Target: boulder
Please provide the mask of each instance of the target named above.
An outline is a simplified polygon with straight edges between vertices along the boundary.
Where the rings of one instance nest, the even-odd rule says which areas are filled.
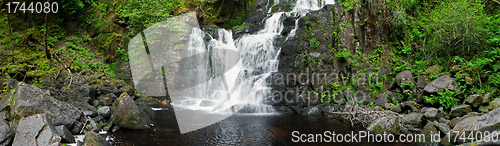
[[[147,96],[140,94],[136,94],[136,96],[140,97],[136,100],[134,101],[137,103],[152,104],[161,104],[161,101],[155,98],[148,96]]]
[[[150,124],[150,119],[146,113],[138,107],[130,96],[125,92],[120,95],[120,96],[117,100],[113,105],[114,112],[111,118],[113,123],[121,127],[121,128],[138,129],[148,129]]]
[[[81,112],[73,105],[58,100],[48,95],[37,87],[21,82],[17,88],[14,97],[12,101],[11,111],[11,115],[17,115],[21,117],[27,117],[36,114],[44,114],[51,119],[54,125],[64,125],[70,128],[76,120],[81,116]]]
[[[384,106],[385,104],[386,102],[387,104],[387,92],[385,92],[377,96],[376,101],[375,99],[374,105],[380,106]]]
[[[37,114],[32,116],[23,118],[19,121],[19,125],[18,125],[16,134],[12,146],[33,146],[38,145],[43,146],[54,145],[59,146],[62,138],[58,135],[52,122],[49,117],[44,114]]]
[[[434,108],[430,107],[432,108],[427,108],[424,114],[424,116],[427,118],[425,119],[431,120],[436,119],[436,117],[438,113],[438,109]]]
[[[6,121],[2,119],[0,119],[0,146],[5,146],[9,145],[14,137],[15,132],[14,132]]]
[[[90,131],[85,134],[84,142],[84,146],[111,146],[109,142],[107,142],[104,138],[100,136],[97,133]]]
[[[373,122],[370,125],[367,129],[367,130],[372,131],[377,133],[381,133],[385,132],[390,133],[397,133],[399,128],[399,124],[398,126],[399,121],[399,117],[394,115],[388,115],[390,116],[381,117],[377,119]]]
[[[466,102],[467,103],[473,106],[478,106],[482,104],[483,103],[483,99],[481,95],[477,94],[473,94],[468,96],[467,95]]]
[[[488,107],[489,106],[480,106],[478,110],[479,111],[483,113],[485,113],[489,112]]]
[[[151,107],[144,105],[146,104],[141,103],[137,105],[139,106],[138,107],[147,114],[149,118],[150,116],[150,119],[154,118],[156,116],[154,111],[153,111]]]
[[[432,81],[432,77],[431,77],[428,75],[422,75],[418,77],[417,80],[417,87],[422,88],[423,88]]]
[[[71,132],[70,132],[66,126],[62,125],[60,126],[55,126],[55,129],[59,136],[61,136],[63,142],[74,143],[75,143],[75,139]]]
[[[484,115],[478,116],[469,117],[462,119],[458,124],[457,123],[453,129],[453,131],[468,132],[472,132],[479,131],[483,132],[483,133],[487,131],[491,132],[500,130],[500,108],[497,108]]]
[[[77,87],[75,90],[77,98],[87,97],[91,97],[89,98],[94,99],[96,97],[97,91],[94,87]]]
[[[406,89],[413,88],[413,87],[416,83],[410,71],[408,69],[397,74],[395,78],[396,79],[396,83],[400,86],[401,89]],[[405,85],[408,85],[412,87],[408,87]]]
[[[401,121],[405,124],[417,127],[421,127],[423,123],[422,119],[424,115],[425,114],[413,112],[412,113],[404,115],[401,117]]]
[[[455,90],[458,88],[458,82],[457,84],[454,78],[450,78],[449,75],[444,75],[440,77],[439,78],[434,80],[425,86],[424,91],[428,92],[429,93],[435,93],[439,91],[440,89],[444,89]]]
[[[75,122],[73,127],[71,128],[70,132],[74,134],[76,134],[80,133],[80,132],[83,127],[83,123],[79,121]]]
[[[420,134],[423,134],[425,136],[425,140],[426,140],[424,143],[419,143],[420,145],[437,146],[439,142],[427,140],[430,139],[431,139],[431,136],[435,134],[439,131],[435,123],[433,122],[428,122],[424,127],[421,132]]]
[[[101,104],[107,106],[108,106],[112,105],[117,98],[115,94],[109,93],[111,94],[102,95],[97,98],[99,99],[94,101],[94,102],[96,101],[99,103],[97,104]]]
[[[451,118],[458,117],[465,115],[470,112],[472,111],[471,106],[469,105],[461,104],[463,105],[459,105],[452,107],[449,115]]]
[[[500,107],[500,98],[498,98],[490,102],[488,109],[489,111],[490,109],[490,111],[499,107]]]
[[[105,118],[109,118],[110,117],[112,113],[110,107],[108,106],[104,106],[100,107],[97,111],[98,114]]]
[[[491,93],[488,93],[484,95],[483,98],[482,102],[483,104],[488,102],[489,98],[491,95]]]
[[[305,111],[301,114],[304,115],[320,115],[322,114],[322,110],[317,106],[312,106],[314,107],[309,107],[305,108]]]

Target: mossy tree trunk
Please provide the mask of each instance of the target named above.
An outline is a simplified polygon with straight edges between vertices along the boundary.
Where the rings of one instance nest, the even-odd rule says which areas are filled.
[[[51,55],[49,50],[48,49],[47,34],[48,30],[47,23],[47,19],[48,13],[46,13],[45,18],[45,25],[44,38],[45,52],[46,58],[50,60],[51,59]],[[47,0],[48,3],[50,0]]]

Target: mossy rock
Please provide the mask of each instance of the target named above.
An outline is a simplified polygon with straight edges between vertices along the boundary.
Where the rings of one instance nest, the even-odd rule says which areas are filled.
[[[123,93],[122,93],[118,99],[113,105],[114,112],[112,116],[112,122],[117,125],[123,128],[136,129],[146,129],[150,128],[149,123],[150,125],[151,121],[148,115],[136,105],[132,98],[125,92]]]
[[[385,133],[383,132],[390,133],[397,133],[399,128],[399,124],[398,126],[399,121],[399,117],[394,115],[390,115],[388,116],[379,118],[372,123],[367,129],[367,130],[372,131],[378,133]]]
[[[90,131],[85,134],[84,142],[85,140],[84,146],[110,146],[110,145],[104,138],[100,137],[97,133]]]
[[[138,94],[138,93],[134,95],[139,98],[134,101],[139,104],[141,103],[146,104],[160,104],[161,102],[161,101],[155,98],[148,96],[147,96],[140,94]]]

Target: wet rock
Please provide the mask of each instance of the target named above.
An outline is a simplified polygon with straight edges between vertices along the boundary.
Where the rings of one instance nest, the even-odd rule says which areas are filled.
[[[67,126],[62,125],[60,126],[55,126],[55,130],[56,130],[58,135],[62,138],[62,142],[75,143],[75,139],[71,132],[65,127]]]
[[[436,117],[438,113],[438,109],[434,108],[430,107],[432,108],[427,108],[424,114],[424,116],[427,118],[425,119],[431,120],[436,119]]]
[[[467,132],[476,131],[483,131],[481,132],[490,131],[488,132],[496,131],[500,130],[500,108],[496,108],[488,113],[480,116],[475,116],[462,119],[458,124],[457,123],[453,129],[453,131]]]
[[[13,100],[13,106],[11,106],[11,115],[17,115],[21,117],[27,117],[35,114],[39,114],[43,113],[51,119],[54,125],[65,125],[71,127],[76,120],[80,117],[81,113],[75,106],[58,100],[48,95],[37,87],[24,83],[20,83],[16,90],[16,93]]]
[[[111,131],[111,132],[115,133],[116,132],[121,128],[118,126],[114,126]]]
[[[399,117],[394,115],[390,115],[388,116],[382,117],[377,119],[373,122],[370,125],[367,129],[367,130],[372,131],[377,133],[381,133],[385,132],[390,133],[397,133],[399,127],[398,123]]]
[[[110,117],[112,113],[110,107],[108,106],[104,106],[100,107],[97,111],[98,114],[105,118],[109,118]]]
[[[414,113],[407,114],[402,116],[401,121],[406,124],[409,125],[417,127],[422,127],[423,125],[423,121],[422,121],[424,114],[420,113],[412,112]]]
[[[123,128],[136,129],[147,129],[151,126],[149,126],[151,120],[148,116],[144,111],[139,109],[132,99],[127,93],[123,93],[113,105],[114,112],[111,118],[113,123]]]
[[[290,106],[290,107],[295,114],[299,114],[303,113],[304,109],[303,107],[297,106]]]
[[[5,146],[9,145],[14,137],[15,132],[14,132],[6,121],[2,119],[0,119],[0,146]]]
[[[149,118],[150,116],[150,120],[151,119],[155,117],[155,113],[152,109],[151,107],[144,105],[146,104],[141,103],[137,105],[139,106],[138,107],[147,114]]]
[[[500,98],[498,98],[490,102],[488,109],[489,111],[490,109],[490,111],[499,107],[500,107]]]
[[[37,114],[32,116],[23,118],[19,122],[19,124],[17,128],[17,132],[12,145],[15,146],[29,146],[27,145],[33,146],[38,145],[42,146],[55,145],[60,145],[61,139],[62,139],[57,133],[51,120],[44,114]]]
[[[424,91],[428,92],[429,93],[435,93],[439,91],[440,89],[444,89],[455,90],[458,88],[458,84],[456,82],[454,78],[450,78],[448,75],[444,75],[440,77],[439,78],[434,80],[427,85],[425,86]]]
[[[80,132],[83,127],[83,123],[82,123],[79,121],[78,121],[74,123],[73,127],[72,127],[70,132],[74,134],[76,134],[80,133]]]
[[[483,101],[483,99],[481,95],[477,94],[474,94],[467,96],[466,101],[465,99],[466,103],[467,103],[475,107],[481,105]]]
[[[281,113],[282,114],[293,114],[294,113],[292,109],[288,107],[284,106],[277,106],[279,107],[275,108],[277,112]]]
[[[401,89],[406,89],[413,88],[413,86],[417,83],[414,80],[412,75],[410,71],[408,69],[397,74],[395,78],[396,79],[396,83],[400,86]],[[407,85],[411,86],[412,87],[407,87]]]
[[[459,105],[452,107],[449,115],[451,118],[458,117],[465,115],[471,111],[472,111],[472,110],[470,106],[471,105],[467,105],[463,104],[461,105]]]
[[[419,88],[423,88],[432,81],[432,77],[431,77],[428,75],[422,75],[418,77],[417,80],[417,87]]]
[[[317,106],[312,106],[314,107],[307,107],[303,113],[301,114],[304,115],[320,115],[322,114],[322,110]]]
[[[327,106],[324,108],[323,109],[324,114],[330,114],[334,112],[340,112],[341,110],[341,109],[340,105],[336,105],[337,104],[333,105]]]
[[[104,138],[100,136],[97,133],[90,131],[85,134],[84,142],[84,146],[111,146],[109,142],[107,142]]]

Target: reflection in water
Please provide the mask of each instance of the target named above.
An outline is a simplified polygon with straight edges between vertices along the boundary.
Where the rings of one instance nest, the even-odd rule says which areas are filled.
[[[155,126],[147,130],[132,130],[122,129],[115,133],[109,133],[108,138],[113,145],[127,146],[136,145],[144,145],[148,146],[159,145],[347,145],[351,146],[356,145],[417,145],[413,143],[367,143],[365,138],[364,142],[356,143],[296,143],[292,142],[292,131],[298,131],[304,133],[321,134],[325,131],[335,131],[335,133],[351,133],[351,131],[357,132],[364,129],[361,127],[352,128],[349,123],[344,123],[334,119],[329,119],[323,116],[305,116],[289,114],[283,114],[279,115],[275,114],[235,114],[224,120],[217,123],[201,129],[180,135],[176,120],[173,110],[166,110],[156,111],[156,116],[153,120]]]

